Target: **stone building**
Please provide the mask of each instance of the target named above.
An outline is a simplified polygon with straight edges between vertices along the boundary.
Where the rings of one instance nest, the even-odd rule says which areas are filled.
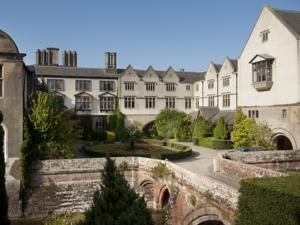
[[[238,63],[239,74],[238,81],[238,105],[241,107],[245,114],[258,120],[267,122],[271,127],[274,133],[273,140],[277,145],[277,149],[298,149],[300,146],[300,49],[300,12],[287,10],[274,9],[269,6],[265,6],[262,10],[260,15],[239,58]]]
[[[31,87],[32,82],[27,82],[31,79],[29,75],[30,71],[26,67],[23,61],[25,55],[24,53],[20,53],[14,41],[8,34],[1,30],[0,31],[0,109],[4,116],[4,120],[2,124],[5,134],[4,148],[5,160],[9,158],[18,158],[20,155],[20,150],[23,140],[23,113],[26,103],[27,94]]]

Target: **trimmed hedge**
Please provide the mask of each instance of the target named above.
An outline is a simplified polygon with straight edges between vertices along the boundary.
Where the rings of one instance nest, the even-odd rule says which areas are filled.
[[[165,140],[147,139],[141,139],[140,142],[145,143],[166,147],[173,151],[172,152],[166,153],[162,153],[161,155],[161,159],[167,159],[171,160],[182,159],[188,157],[192,155],[192,149],[188,146],[180,144],[174,142],[170,142]]]
[[[284,177],[253,178],[253,179],[242,180],[241,184],[239,201],[238,206],[238,210],[237,225],[251,225],[255,224],[264,225],[300,225],[300,174],[292,174],[292,175]]]
[[[232,149],[233,145],[233,143],[229,140],[217,139],[213,137],[207,137],[205,138],[194,138],[193,141],[194,144],[197,145],[209,148],[216,149]]]
[[[159,158],[162,159],[167,159],[171,160],[182,159],[192,155],[192,150],[190,147],[180,144],[172,142],[165,141],[153,139],[140,139],[136,141],[138,142],[136,143],[142,143],[146,144],[151,145],[154,147],[163,148],[160,150],[156,150],[154,151],[159,151],[161,152]],[[151,158],[153,154],[149,153],[141,153],[133,151],[126,151],[125,149],[128,145],[123,143],[124,144],[113,144],[110,146],[116,146],[116,145],[120,146],[120,148],[108,150],[109,146],[109,145],[106,146],[107,150],[103,151],[101,149],[97,150],[94,150],[91,145],[91,147],[87,146],[88,147],[83,147],[82,150],[86,152],[88,154],[95,157],[105,157],[107,154],[112,157],[131,156],[138,156]]]

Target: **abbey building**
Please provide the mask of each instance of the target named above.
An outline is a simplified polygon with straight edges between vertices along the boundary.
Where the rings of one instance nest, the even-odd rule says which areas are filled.
[[[154,120],[156,115],[164,108],[177,109],[191,115],[196,118],[201,115],[214,121],[223,116],[229,125],[233,125],[233,113],[236,107],[241,107],[245,114],[258,120],[267,122],[272,128],[274,135],[273,139],[279,149],[299,149],[300,143],[300,12],[276,9],[266,6],[262,10],[260,15],[238,59],[233,59],[226,56],[220,64],[213,62],[208,63],[207,70],[198,72],[176,71],[171,67],[162,70],[157,70],[151,66],[142,70],[129,65],[125,68],[117,68],[117,54],[112,52],[105,52],[104,66],[100,68],[85,68],[77,67],[77,51],[64,51],[60,53],[58,48],[49,48],[36,51],[36,65],[25,65],[23,61],[24,54],[19,52],[15,43],[9,35],[0,30],[0,109],[4,114],[4,120],[6,157],[19,157],[23,131],[23,114],[26,104],[28,94],[34,87],[34,79],[44,80],[48,86],[49,91],[55,92],[63,97],[65,106],[74,109],[79,118],[88,115],[92,115],[94,123],[94,129],[106,129],[106,117],[113,111],[117,100],[121,110],[126,116],[126,125],[138,121],[144,125]],[[79,130],[81,125],[79,120],[78,124]]]

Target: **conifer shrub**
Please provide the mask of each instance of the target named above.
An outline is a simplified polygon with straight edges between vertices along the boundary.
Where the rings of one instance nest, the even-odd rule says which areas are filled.
[[[220,117],[218,121],[217,120],[217,124],[213,131],[213,136],[217,139],[227,139],[228,135],[228,131],[227,126],[225,122],[223,117]]]
[[[151,212],[147,209],[146,204],[144,198],[139,196],[129,185],[122,174],[117,170],[114,160],[107,158],[107,161],[104,167],[104,171],[102,172],[101,185],[100,190],[94,193],[93,202],[91,208],[85,213],[85,217],[84,221],[78,223],[81,225],[129,225],[133,224],[138,225],[153,225],[154,223],[152,219]]]
[[[264,225],[284,225],[282,224],[291,225],[300,225],[300,174],[293,174],[289,176],[278,177],[256,178],[242,180],[240,189],[240,193],[238,205],[237,225],[251,225],[255,224]]]

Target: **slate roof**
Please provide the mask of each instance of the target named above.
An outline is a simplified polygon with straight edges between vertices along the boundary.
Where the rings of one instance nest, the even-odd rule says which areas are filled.
[[[277,9],[273,8],[274,11],[276,16],[278,17],[289,30],[297,36],[299,36],[296,38],[300,39],[300,11],[286,10],[281,9]]]
[[[229,125],[233,125],[234,123],[234,111],[228,110],[222,110],[220,111],[216,114],[216,115],[211,118],[212,122],[215,123],[217,122],[219,118],[223,117],[226,124]]]
[[[31,70],[35,70],[36,75],[39,76],[63,77],[68,77],[95,78],[106,77],[113,78],[117,78],[127,69],[118,69],[116,74],[111,73],[107,73],[105,69],[101,68],[84,68],[76,67],[54,66],[40,66],[34,65],[36,66],[27,66]],[[204,72],[200,73],[196,72],[190,72],[174,71],[177,75],[182,83],[192,83],[199,80],[204,80],[205,74]],[[165,75],[167,71],[160,71],[154,70],[162,80]],[[141,77],[145,75],[147,70],[135,70],[137,74]]]
[[[78,77],[85,78],[83,77],[90,78],[108,77],[111,78],[118,78],[119,76],[118,74],[120,74],[125,70],[123,69],[117,69],[117,74],[107,73],[105,69],[91,68],[68,67],[63,66],[34,66],[35,68],[35,72],[37,76],[41,76],[62,77]]]
[[[238,67],[238,61],[235,59],[228,58],[232,65],[233,65],[235,73],[236,71],[237,73]]]

